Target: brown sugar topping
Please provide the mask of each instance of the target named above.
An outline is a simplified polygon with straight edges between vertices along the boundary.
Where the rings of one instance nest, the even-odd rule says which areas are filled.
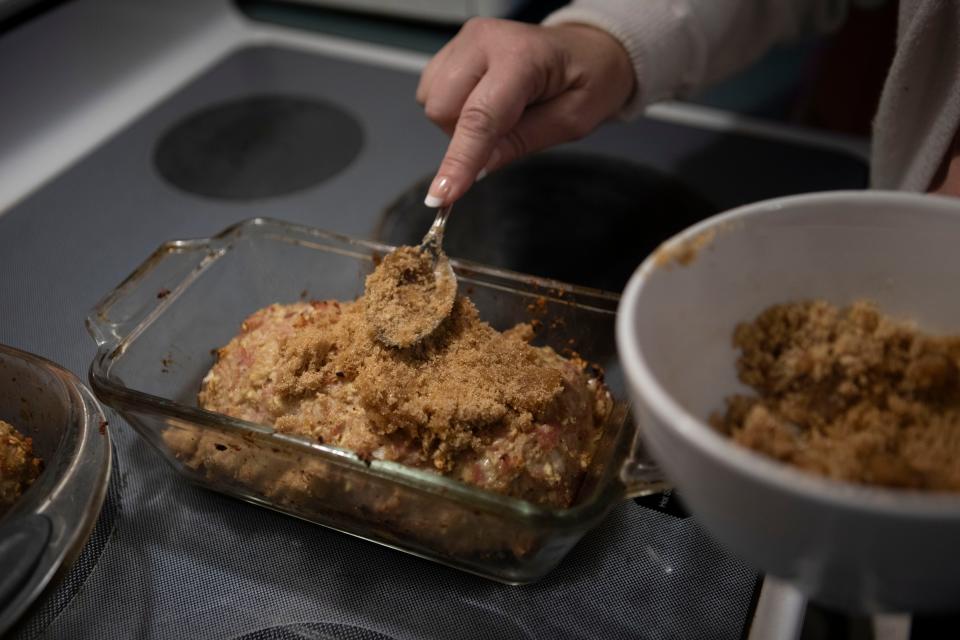
[[[873,305],[860,301],[842,310],[818,300],[771,307],[750,323],[739,325],[733,343],[742,352],[737,363],[740,380],[754,389],[759,396],[736,395],[727,399],[726,413],[710,418],[715,427],[741,444],[798,467],[837,479],[885,486],[960,492],[960,336],[931,336],[881,315]]]
[[[398,349],[379,344],[369,323],[369,300],[343,304],[336,324],[307,325],[280,342],[281,369],[276,390],[290,398],[310,393],[337,381],[353,381],[374,432],[385,434],[397,432],[417,440],[438,469],[446,468],[455,454],[473,445],[473,439],[488,436],[495,430],[528,430],[547,415],[563,388],[561,371],[540,351],[525,342],[531,332],[517,329],[502,334],[480,320],[475,306],[462,296],[456,300],[448,320],[433,334],[411,349]]]
[[[450,317],[427,338],[410,348],[388,347],[379,341],[367,319],[366,301],[362,298],[353,302],[319,301],[269,305],[246,317],[239,334],[215,353],[217,361],[204,378],[197,400],[204,409],[273,427],[276,431],[352,452],[365,462],[384,461],[432,470],[480,488],[550,506],[565,507],[573,503],[613,412],[613,400],[608,390],[581,358],[563,358],[550,347],[527,344],[534,334],[530,325],[518,325],[501,333],[479,319],[477,310],[467,298],[456,299]],[[173,429],[165,437],[180,454],[209,469],[227,463],[228,473],[246,473],[251,460],[215,446],[224,443],[209,436],[202,444],[177,437]],[[299,486],[304,480],[293,467],[291,479],[278,478],[276,487]]]
[[[451,312],[452,303],[456,293],[456,280],[450,274],[446,257],[435,269],[431,257],[416,247],[403,246],[388,254],[366,280],[365,292],[367,319],[378,331],[378,336],[388,344],[404,347],[411,346],[433,331]]]

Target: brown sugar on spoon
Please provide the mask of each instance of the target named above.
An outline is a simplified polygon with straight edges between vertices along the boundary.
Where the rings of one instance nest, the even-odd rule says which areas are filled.
[[[754,389],[756,396],[736,395],[728,398],[726,412],[711,419],[715,427],[742,445],[811,472],[850,482],[936,491],[960,491],[960,336],[935,336],[922,333],[912,325],[885,317],[870,303],[859,301],[842,310],[820,300],[777,305],[764,311],[754,321],[737,326],[733,343],[741,352],[737,365],[740,380]]]
[[[439,326],[450,314],[456,294],[457,281],[450,273],[448,263],[434,266],[432,257],[418,247],[403,246],[385,256],[379,267],[367,277],[365,286],[366,316],[370,325],[375,327],[381,340],[388,344],[400,347],[408,347],[417,343]]]

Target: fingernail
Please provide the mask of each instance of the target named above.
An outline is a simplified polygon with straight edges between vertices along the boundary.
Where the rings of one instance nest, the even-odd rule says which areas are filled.
[[[450,180],[445,176],[437,176],[432,183],[424,202],[427,207],[436,208],[441,206],[446,198],[450,190]]]
[[[486,168],[484,168],[478,173],[475,179],[475,182],[478,182],[484,179],[488,174],[488,172]]]

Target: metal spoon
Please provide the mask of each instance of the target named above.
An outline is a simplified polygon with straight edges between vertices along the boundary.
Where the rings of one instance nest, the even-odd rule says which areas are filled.
[[[423,238],[419,246],[420,251],[430,256],[438,282],[440,276],[447,277],[455,283],[456,279],[448,258],[442,248],[443,236],[446,222],[452,209],[452,204],[440,208],[430,228]],[[455,297],[456,290],[454,287],[453,293]]]
[[[420,273],[408,283],[401,278],[388,279],[378,278],[376,272],[368,279],[366,290],[368,322],[374,327],[381,342],[391,346],[403,348],[414,346],[433,333],[451,312],[456,298],[457,282],[449,260],[442,248],[443,232],[452,207],[448,205],[439,209],[432,225],[415,250],[422,258],[417,271],[432,274],[432,281],[422,281]],[[409,258],[410,248],[400,248],[385,257],[377,271],[390,269],[395,261]],[[404,256],[399,252],[406,249]]]

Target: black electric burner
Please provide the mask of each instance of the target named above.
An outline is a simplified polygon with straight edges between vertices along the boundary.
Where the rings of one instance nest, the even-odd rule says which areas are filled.
[[[252,199],[283,195],[311,187],[339,173],[355,159],[362,147],[362,127],[346,110],[326,102],[289,96],[268,95],[247,97],[215,105],[188,116],[165,133],[156,145],[155,162],[157,171],[173,185],[196,195],[228,199]]]
[[[648,254],[671,235],[715,212],[718,208],[682,182],[658,170],[628,161],[595,154],[568,151],[543,153],[507,166],[476,184],[455,206],[443,244],[448,255],[521,272],[611,291],[620,291],[637,265],[637,257]],[[388,207],[374,235],[390,245],[417,244],[430,225],[435,213],[422,205],[431,177],[426,176]]]
[[[113,495],[85,561],[78,561],[20,624],[14,638],[352,637],[409,639],[463,637],[530,638],[741,638],[750,623],[759,576],[712,541],[690,517],[661,506],[670,500],[622,503],[542,583],[520,588],[501,585],[194,487],[183,481],[116,416],[109,421],[119,471],[111,481]],[[166,239],[209,236],[244,218],[269,216],[359,236],[413,243],[423,235],[430,214],[420,205],[424,184],[443,154],[447,138],[428,123],[413,98],[418,77],[413,73],[277,47],[252,47],[228,56],[0,217],[0,295],[5,311],[0,341],[45,356],[84,376],[96,349],[82,322],[89,309]],[[615,290],[659,240],[710,213],[767,197],[816,190],[865,187],[867,171],[863,160],[827,149],[640,118],[635,124],[613,123],[578,142],[491,175],[457,206],[447,231],[453,255]]]

